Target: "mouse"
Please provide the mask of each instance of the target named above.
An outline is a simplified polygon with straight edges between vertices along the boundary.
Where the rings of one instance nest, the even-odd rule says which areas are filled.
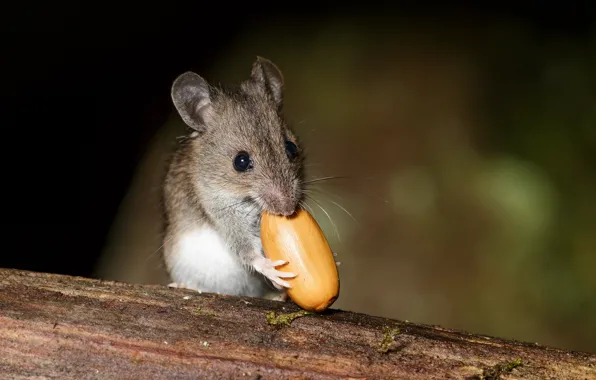
[[[175,109],[187,128],[188,134],[183,137],[171,156],[163,183],[162,200],[164,215],[163,259],[166,271],[171,280],[170,287],[191,289],[196,291],[239,296],[259,297],[283,301],[287,300],[288,280],[297,275],[282,269],[287,261],[273,261],[265,256],[260,237],[260,219],[264,210],[275,215],[291,216],[303,202],[303,148],[283,114],[284,96],[284,78],[282,72],[272,61],[258,56],[253,63],[248,78],[235,85],[213,85],[192,70],[180,74],[171,84],[171,99]]]

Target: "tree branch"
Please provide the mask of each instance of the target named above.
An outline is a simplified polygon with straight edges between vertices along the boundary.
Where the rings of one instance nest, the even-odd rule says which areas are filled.
[[[322,315],[304,313],[294,304],[252,298],[201,294],[182,289],[170,289],[164,286],[129,284],[42,273],[0,269],[0,378],[25,378],[37,376],[65,379],[178,379],[185,378],[334,379],[345,378],[374,379],[403,378],[414,379],[477,378],[570,379],[596,379],[596,355],[562,350],[466,333],[437,327],[404,322],[331,309]]]

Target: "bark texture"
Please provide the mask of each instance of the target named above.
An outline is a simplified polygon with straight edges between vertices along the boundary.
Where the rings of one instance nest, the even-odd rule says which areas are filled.
[[[259,299],[203,294],[160,286],[130,284],[52,274],[0,269],[0,379],[194,379],[198,378],[269,379],[490,379],[596,379],[596,355],[562,350],[431,326],[404,322],[338,310],[330,310],[320,315],[300,315],[294,319],[285,314],[299,312],[297,305]]]

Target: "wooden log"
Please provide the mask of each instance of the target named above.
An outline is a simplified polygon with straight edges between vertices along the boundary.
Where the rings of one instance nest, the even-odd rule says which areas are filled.
[[[251,298],[204,294],[162,286],[130,284],[52,274],[0,269],[0,379],[189,379],[204,378],[273,379],[447,379],[517,378],[521,379],[596,379],[596,355],[562,350],[431,326],[405,322],[332,309],[322,315],[304,315],[293,319],[283,314],[301,311],[295,304]]]

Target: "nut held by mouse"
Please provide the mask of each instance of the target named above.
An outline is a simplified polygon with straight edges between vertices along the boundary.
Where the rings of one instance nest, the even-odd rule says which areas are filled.
[[[305,209],[299,209],[294,215],[287,217],[270,214],[266,211],[262,214],[261,225],[261,237],[265,255],[274,260],[281,260],[289,262],[284,268],[297,274],[294,278],[286,280],[292,285],[288,292],[289,297],[299,306],[308,311],[322,312],[333,304],[339,295],[339,278],[336,263],[332,252],[323,232],[314,218]]]
[[[269,60],[258,57],[253,64],[250,77],[234,87],[211,86],[204,78],[193,72],[183,73],[174,80],[171,90],[171,98],[180,117],[189,128],[189,134],[183,139],[171,158],[164,181],[163,192],[164,221],[163,260],[172,282],[170,286],[223,294],[271,298],[285,300],[289,286],[288,280],[297,275],[279,267],[288,263],[283,260],[272,260],[264,255],[260,232],[261,216],[263,212],[280,216],[289,216],[297,211],[303,198],[303,152],[297,138],[282,115],[284,82],[282,72]]]

